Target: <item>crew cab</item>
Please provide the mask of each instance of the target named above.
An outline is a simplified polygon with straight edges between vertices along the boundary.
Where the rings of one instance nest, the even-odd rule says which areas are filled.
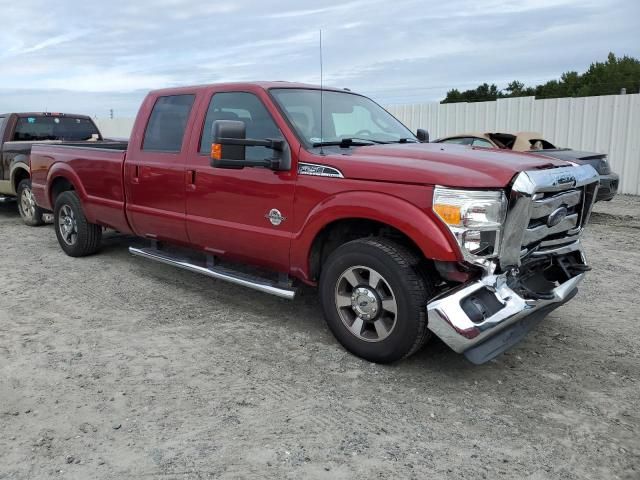
[[[14,113],[0,114],[0,202],[11,201],[18,197],[18,210],[23,220],[28,225],[35,226],[43,224],[43,210],[36,205],[31,191],[30,170],[30,152],[33,144],[45,142],[54,143],[86,141],[101,141],[102,137],[93,120],[89,116],[62,113],[32,112],[30,113]]]
[[[337,339],[349,351],[372,362],[393,362],[415,353],[433,333],[474,363],[484,363],[518,342],[537,322],[574,296],[588,268],[579,239],[589,217],[598,186],[598,175],[591,166],[573,166],[563,161],[528,154],[427,143],[424,130],[415,135],[371,99],[349,91],[284,82],[263,82],[209,85],[152,91],[142,103],[128,144],[38,145],[32,151],[33,192],[39,208],[54,210],[54,227],[61,249],[73,258],[97,253],[105,227],[144,238],[149,246],[130,245],[131,254],[292,300],[299,282],[317,287],[326,321]]]

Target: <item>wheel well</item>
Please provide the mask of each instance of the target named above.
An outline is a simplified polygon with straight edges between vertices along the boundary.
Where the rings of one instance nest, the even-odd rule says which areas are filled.
[[[16,193],[17,193],[18,186],[20,183],[22,181],[30,178],[29,172],[27,171],[23,168],[17,168],[15,171],[13,179],[13,186]]]
[[[406,234],[391,226],[374,220],[353,218],[335,221],[325,226],[315,237],[309,254],[310,278],[314,280],[318,279],[323,265],[330,254],[344,243],[361,238],[376,236],[389,238],[423,256],[418,246]]]
[[[60,194],[66,191],[75,190],[74,186],[66,178],[62,177],[57,177],[53,182],[51,188],[51,205],[54,206],[57,198]]]

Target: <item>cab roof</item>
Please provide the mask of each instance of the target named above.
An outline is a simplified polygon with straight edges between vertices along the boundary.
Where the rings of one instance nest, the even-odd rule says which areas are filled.
[[[0,117],[6,117],[12,115],[16,115],[20,117],[37,116],[51,116],[53,117],[60,116],[76,118],[81,118],[92,119],[89,115],[82,114],[78,114],[62,112],[11,112],[7,113],[0,113]]]
[[[260,88],[266,90],[277,88],[306,89],[321,89],[319,85],[301,83],[284,81],[253,81],[249,82],[233,82],[197,85],[193,86],[175,87],[153,90],[148,93],[156,95],[167,95],[206,90],[217,88],[235,88],[239,89],[256,88]],[[321,90],[330,91],[354,93],[349,90],[338,88],[322,86]]]

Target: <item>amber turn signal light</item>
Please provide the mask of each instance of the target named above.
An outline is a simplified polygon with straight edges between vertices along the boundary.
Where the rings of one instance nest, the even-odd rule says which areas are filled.
[[[218,143],[213,143],[211,146],[211,158],[215,160],[221,160],[222,158],[222,145]]]
[[[450,225],[459,225],[461,221],[461,210],[459,206],[443,204],[435,204],[433,207],[434,210],[442,220],[446,223]]]

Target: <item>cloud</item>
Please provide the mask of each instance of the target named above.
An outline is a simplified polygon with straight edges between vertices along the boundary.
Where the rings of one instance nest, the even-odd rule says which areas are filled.
[[[450,88],[471,88],[482,82],[497,82],[501,87],[514,78],[532,84],[556,77],[566,70],[584,70],[592,61],[604,59],[609,51],[640,56],[640,35],[636,19],[640,17],[640,2],[615,0],[451,0],[444,2],[417,0],[346,0],[318,0],[308,7],[296,0],[269,2],[246,0],[203,2],[199,0],[115,0],[108,2],[59,2],[54,9],[46,0],[27,0],[2,6],[3,27],[0,31],[0,110],[33,108],[52,98],[63,111],[67,101],[70,108],[105,117],[111,107],[132,116],[145,90],[171,86],[219,82],[270,79],[319,83],[318,31],[322,28],[325,84],[350,88],[368,94],[383,103],[440,100]],[[37,18],[24,15],[24,11],[38,12]]]
[[[371,2],[359,0],[345,3],[340,3],[319,8],[307,9],[299,10],[281,11],[270,14],[266,17],[276,19],[284,19],[300,17],[319,16],[328,13],[335,14],[347,10],[352,10],[366,6],[371,6]]]

